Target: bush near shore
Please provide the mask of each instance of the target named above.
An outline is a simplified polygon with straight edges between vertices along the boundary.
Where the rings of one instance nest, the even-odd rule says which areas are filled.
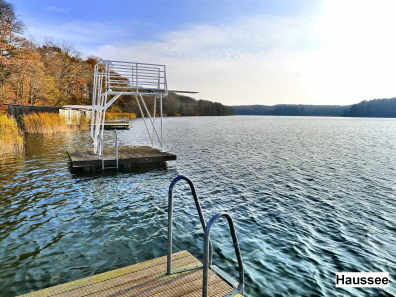
[[[0,155],[20,153],[24,150],[24,141],[23,136],[21,132],[18,128],[17,121],[13,118],[11,118],[6,115],[0,115]]]
[[[58,114],[54,113],[33,113],[26,115],[22,118],[24,129],[26,133],[35,134],[52,134],[69,131],[75,129],[71,126],[66,124],[65,119]]]
[[[63,117],[56,113],[33,113],[23,116],[20,123],[23,128],[23,130],[19,128],[16,119],[8,116],[0,111],[0,155],[21,153],[24,149],[24,143],[23,132],[31,134],[53,134],[61,132],[65,132],[78,129],[89,130],[89,120],[82,116],[78,125],[68,125]]]

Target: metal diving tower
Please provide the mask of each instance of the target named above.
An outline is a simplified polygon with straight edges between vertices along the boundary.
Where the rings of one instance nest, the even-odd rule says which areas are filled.
[[[101,60],[95,65],[94,72],[94,80],[92,106],[91,131],[91,135],[94,146],[94,154],[103,157],[103,141],[105,125],[105,118],[106,110],[122,95],[129,95],[135,98],[146,127],[148,135],[151,141],[151,147],[154,147],[156,143],[162,151],[163,145],[163,135],[162,131],[163,125],[163,117],[162,104],[163,96],[168,95],[167,81],[166,76],[166,69],[165,65],[141,63],[104,60]],[[154,101],[152,115],[148,109],[145,100],[149,100],[150,96]],[[159,100],[159,107],[160,123],[156,122],[157,104]]]

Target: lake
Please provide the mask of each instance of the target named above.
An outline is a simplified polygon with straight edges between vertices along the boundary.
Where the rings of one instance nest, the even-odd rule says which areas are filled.
[[[396,273],[396,119],[242,116],[226,117],[170,117],[164,119],[164,149],[177,155],[178,161],[168,162],[168,169],[139,173],[102,174],[91,176],[74,175],[69,172],[65,150],[73,146],[91,145],[89,134],[83,131],[51,136],[27,135],[24,156],[0,159],[0,262],[0,296],[10,297],[166,255],[167,221],[167,191],[171,180],[180,173],[188,177],[195,183],[206,220],[219,211],[228,211],[235,220],[245,268],[245,292],[248,297],[275,296],[389,296],[396,293],[395,279]],[[174,211],[174,251],[187,249],[202,260],[203,236],[193,202],[185,183],[180,182],[175,188]],[[392,278],[389,288],[335,288],[335,272],[388,272]],[[228,229],[225,224],[217,224],[212,231],[215,264],[237,277],[236,262]],[[120,144],[148,144],[142,119],[133,120],[131,130],[119,131]]]

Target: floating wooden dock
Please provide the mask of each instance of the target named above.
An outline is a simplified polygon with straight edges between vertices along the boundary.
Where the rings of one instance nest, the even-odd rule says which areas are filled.
[[[145,297],[198,297],[202,296],[202,268],[197,269],[170,275],[166,275],[166,256],[147,261],[123,268],[100,274],[30,293],[20,296],[27,297],[48,297],[52,296],[63,297],[101,296],[102,297],[119,296],[130,297],[134,296]],[[230,293],[234,290],[231,286],[211,271],[209,271],[208,296],[215,297],[223,297]],[[203,264],[198,260],[187,251],[181,251],[172,255],[174,269],[182,269]],[[233,296],[242,297],[241,293]]]
[[[129,121],[120,121],[114,120],[116,121],[106,121],[104,124],[104,129],[107,130],[128,130],[130,126],[129,125]]]
[[[166,161],[176,160],[176,155],[146,146],[129,146],[127,147],[118,147],[118,165],[120,169],[130,170],[136,168],[140,168],[147,165],[156,166],[161,166],[166,164]],[[69,157],[71,169],[74,170],[82,169],[86,172],[95,171],[102,168],[103,164],[107,168],[116,167],[117,164],[115,148],[104,148],[103,160],[91,151],[87,149],[70,149],[66,151]]]
[[[105,121],[103,125],[104,130],[129,130],[130,126],[130,125],[129,121],[117,120],[113,120],[115,121]]]

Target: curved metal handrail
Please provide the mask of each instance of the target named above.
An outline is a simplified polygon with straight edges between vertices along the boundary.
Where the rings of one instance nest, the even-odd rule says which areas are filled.
[[[173,189],[176,184],[179,180],[185,180],[189,184],[190,188],[192,194],[194,199],[195,205],[197,209],[199,217],[203,231],[205,232],[206,224],[198,198],[196,192],[195,187],[192,181],[188,178],[182,175],[180,175],[173,179],[169,187],[168,196],[168,243],[167,266],[167,274],[169,275],[173,273],[179,272],[181,271],[172,271],[172,239],[173,217]],[[200,266],[187,269],[183,269],[183,271],[195,269],[203,266]],[[212,250],[210,246],[210,253],[212,253]],[[211,245],[211,241],[207,244]]]
[[[210,239],[210,232],[212,227],[216,220],[222,217],[226,218],[229,225],[230,231],[232,238],[235,252],[237,259],[239,271],[239,283],[237,287],[231,294],[228,295],[232,296],[238,293],[243,293],[244,287],[244,273],[243,264],[242,260],[238,241],[233,220],[229,214],[225,212],[220,212],[212,217],[208,223],[205,229],[204,246],[204,251],[203,274],[203,278],[202,297],[208,297],[208,278],[209,268],[212,264],[212,255],[209,256],[211,247],[209,247]]]

